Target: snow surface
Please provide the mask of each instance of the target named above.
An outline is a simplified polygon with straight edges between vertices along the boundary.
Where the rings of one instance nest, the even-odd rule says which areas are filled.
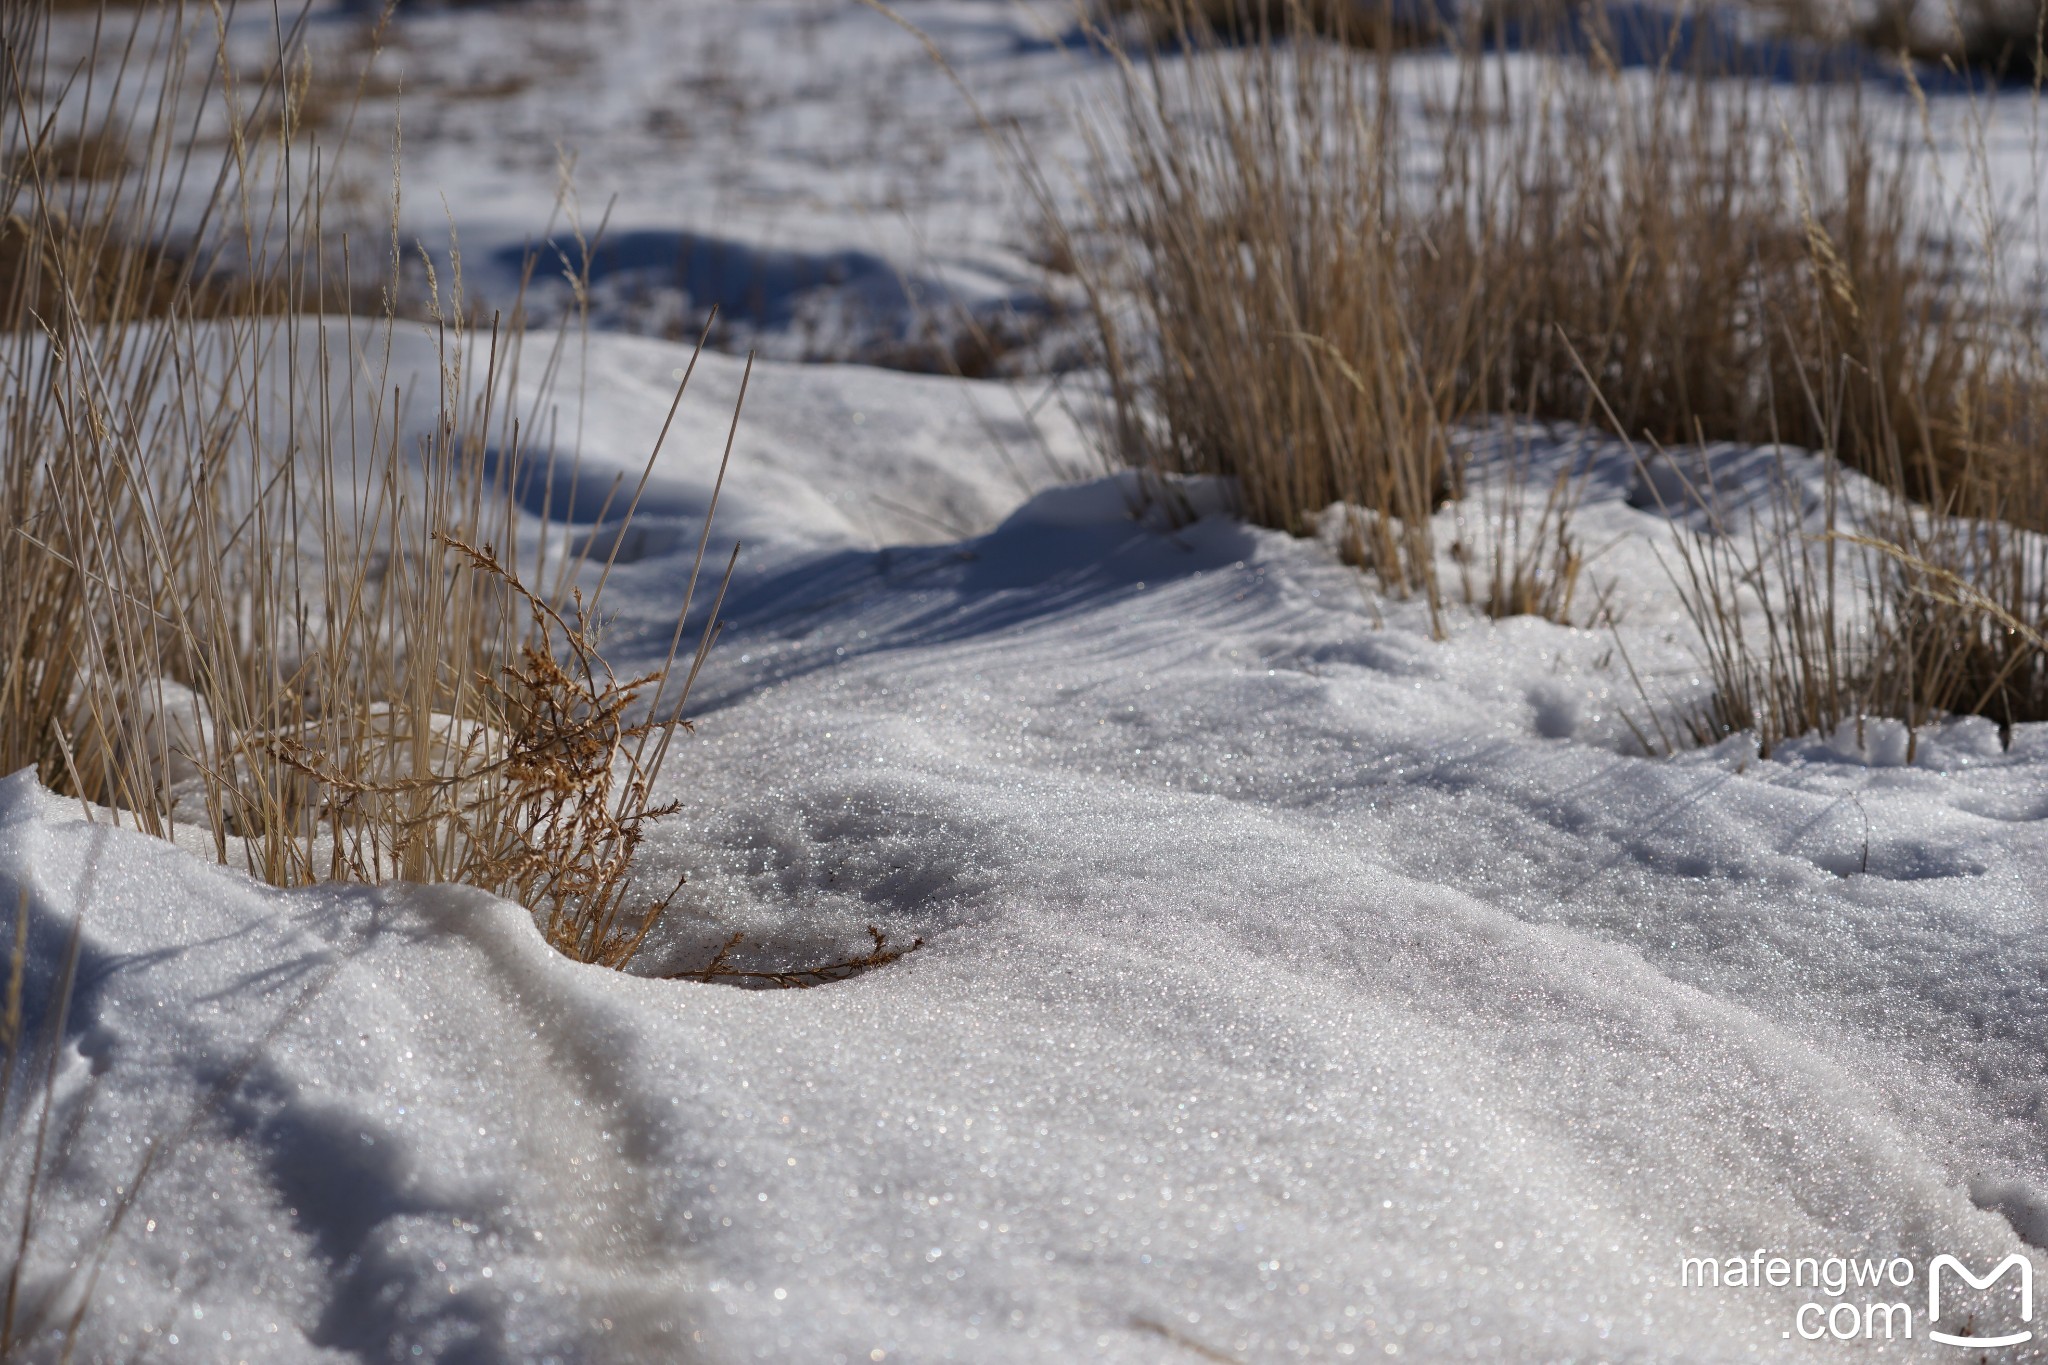
[[[1244,527],[1218,487],[1189,485],[1193,522],[1175,527],[1090,454],[1084,380],[990,383],[770,360],[756,368],[712,546],[745,545],[697,721],[664,778],[685,809],[649,841],[649,876],[691,875],[684,903],[629,977],[555,957],[521,909],[450,887],[273,891],[10,778],[0,785],[0,911],[26,891],[33,940],[27,1018],[43,1019],[74,923],[83,967],[62,1031],[21,1299],[47,1353],[90,1289],[76,1360],[1036,1361],[1966,1358],[1926,1341],[1801,1340],[1795,1314],[1814,1289],[1681,1285],[1682,1257],[1908,1257],[1923,1278],[1880,1297],[1923,1304],[1928,1259],[1946,1251],[1982,1270],[2013,1251],[2048,1273],[2048,728],[1956,722],[1923,736],[1912,764],[1885,726],[1795,742],[1764,762],[1741,740],[1667,760],[1639,757],[1623,713],[1644,714],[1612,633],[1451,609],[1439,642],[1420,603],[1381,600],[1322,543]],[[409,18],[409,51],[459,86],[518,44],[582,41],[554,79],[505,99],[451,98],[408,116],[410,203],[445,185],[471,261],[543,231],[555,182],[543,130],[565,125],[591,195],[626,188],[625,226],[874,260],[1000,296],[1028,275],[1018,225],[943,78],[872,13],[814,3],[593,4],[593,15],[482,11]],[[625,667],[665,647],[743,366],[706,354],[610,585],[611,649]],[[1703,695],[1663,566],[1674,532],[1627,454],[1564,435],[1537,439],[1531,459],[1593,462],[1576,528],[1654,696]],[[690,351],[660,338],[596,335],[554,422],[593,472],[640,469]],[[937,0],[903,7],[944,40],[990,103],[1046,111],[1088,74],[1042,39],[1048,9]],[[650,977],[700,966],[736,931],[744,964],[810,963],[865,946],[867,925],[927,945],[892,967],[814,991],[756,992]],[[0,1149],[0,1233],[25,1206],[44,1072],[18,1074]],[[741,93],[726,107],[672,73],[711,69]],[[700,127],[664,155],[663,99]],[[398,368],[433,373],[427,343],[400,342]],[[1708,454],[1741,487],[1757,452]]]
[[[690,899],[646,969],[700,966],[732,930],[785,964],[858,945],[868,923],[929,945],[896,966],[822,990],[761,993],[613,975],[553,957],[521,910],[460,889],[270,891],[10,779],[0,804],[0,870],[31,893],[40,1009],[71,918],[84,913],[84,965],[55,1084],[65,1154],[40,1194],[27,1291],[66,1319],[113,1205],[160,1143],[96,1284],[85,1358],[641,1359],[1155,1360],[1411,1353],[1438,1359],[1733,1358],[1823,1351],[1784,1334],[1807,1291],[1679,1287],[1681,1256],[1958,1254],[1978,1265],[2042,1237],[2048,1186],[2042,1155],[2044,727],[2022,727],[2009,754],[1985,725],[1957,723],[1902,768],[1814,742],[1778,763],[1731,751],[1661,761],[1623,754],[1606,633],[1456,614],[1449,642],[1430,641],[1420,604],[1372,604],[1328,549],[1210,515],[1180,530],[1131,513],[1132,487],[1111,478],[1039,492],[979,538],[875,547],[845,506],[845,404],[952,516],[987,516],[1011,476],[995,446],[962,435],[972,404],[999,411],[1005,388],[842,368],[767,367],[722,535],[771,528],[735,589],[716,693],[672,780],[687,810],[658,836],[651,860],[693,872]],[[589,458],[642,449],[677,348],[610,337],[596,341]],[[653,488],[691,516],[712,463],[706,448],[665,453]],[[635,562],[610,589],[654,612],[692,546]],[[739,362],[707,355],[686,414],[713,418],[737,383]],[[1658,532],[1619,479],[1596,485],[1586,516]],[[27,1129],[17,1120],[6,1191],[19,1200]]]

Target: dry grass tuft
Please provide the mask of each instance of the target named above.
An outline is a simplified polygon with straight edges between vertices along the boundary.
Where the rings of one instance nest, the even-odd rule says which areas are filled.
[[[211,15],[163,6],[112,18],[79,71],[45,69],[37,9],[0,17],[7,68],[33,76],[8,90],[90,90],[91,107],[59,110],[79,126],[131,126],[147,156],[122,180],[46,176],[34,95],[10,96],[0,162],[18,169],[0,185],[0,450],[0,575],[10,606],[0,617],[0,760],[160,836],[197,832],[218,856],[280,886],[334,879],[463,880],[528,904],[552,944],[580,960],[623,968],[675,896],[637,891],[632,864],[648,823],[673,811],[650,797],[715,627],[717,604],[682,679],[669,676],[685,634],[679,621],[668,659],[644,677],[618,678],[597,647],[604,565],[568,556],[518,501],[537,461],[525,434],[541,426],[568,336],[539,358],[540,390],[518,398],[525,342],[515,330],[471,330],[457,275],[413,299],[394,227],[377,283],[359,282],[355,242],[327,229],[326,148],[306,143],[304,26],[285,20],[272,64],[224,89]],[[215,101],[231,132],[219,166],[198,175],[173,148],[199,110],[191,101]],[[147,74],[131,64],[136,51],[188,55]],[[393,359],[409,344],[430,363],[410,376]],[[708,546],[708,526],[681,610],[687,617]],[[424,401],[429,424],[400,420]]]
[[[1836,475],[1818,509],[1806,507],[1788,481],[1751,524],[1680,536],[1674,578],[1697,631],[1712,692],[1704,706],[1677,713],[1678,739],[1703,745],[1743,731],[1754,735],[1764,756],[1788,739],[1888,716],[1906,723],[1910,762],[1922,727],[1947,715],[1981,715],[1994,721],[2009,744],[2013,725],[2048,719],[2048,540],[1999,519],[1946,514],[1895,503],[1860,512],[1852,508]],[[2042,503],[2000,496],[1979,506],[1992,513],[2040,513]]]
[[[434,738],[439,757],[423,775],[380,778],[373,774],[388,768],[404,771],[403,734],[356,735],[345,766],[288,735],[273,740],[272,751],[284,764],[316,781],[323,795],[314,822],[329,826],[340,876],[369,882],[399,875],[480,886],[535,910],[550,944],[579,961],[623,969],[681,890],[680,878],[666,894],[629,906],[633,860],[648,822],[676,812],[677,803],[654,804],[649,796],[662,756],[681,720],[681,701],[667,721],[629,719],[666,679],[666,669],[621,681],[598,652],[590,616],[579,591],[567,616],[524,585],[493,551],[438,532],[436,539],[526,607],[532,628],[516,660],[472,681],[473,719],[447,718]]]
[[[1697,738],[1753,727],[1770,739],[1866,714],[1986,713],[2006,725],[2041,715],[2042,572],[2034,542],[1997,526],[2048,527],[2037,439],[2048,426],[2048,376],[2024,309],[1998,303],[1989,229],[1942,236],[1923,216],[1932,147],[1901,114],[1885,122],[1853,86],[1785,88],[1672,68],[1624,75],[1594,42],[1591,59],[1509,65],[1469,45],[1438,75],[1318,38],[1317,16],[1296,5],[1236,47],[1185,6],[1169,8],[1177,51],[1136,53],[1101,35],[1124,74],[1117,102],[1092,122],[1087,222],[1050,218],[1046,255],[1076,264],[1110,383],[1115,453],[1147,471],[1232,477],[1251,520],[1302,534],[1342,503],[1345,553],[1393,591],[1443,604],[1433,514],[1465,493],[1465,449],[1475,422],[1534,418],[1591,424],[1661,447],[1724,441],[1822,450],[1927,509],[1855,531],[1891,548],[1857,547],[1862,600],[1828,607],[1845,542],[1786,524],[1750,542],[1697,543],[1688,581],[1720,690]],[[1528,612],[1569,620],[1582,565],[1569,531],[1575,493],[1563,479],[1533,518],[1502,496],[1449,547],[1463,597],[1495,615]],[[1757,573],[1782,575],[1773,592],[1750,587]]]
[[[1497,463],[1491,479],[1467,493],[1466,506],[1476,505],[1476,525],[1468,525],[1449,551],[1458,568],[1463,598],[1494,619],[1528,615],[1567,625],[1577,624],[1587,561],[1571,524],[1583,490],[1585,469],[1562,468],[1548,483],[1541,502],[1530,511],[1528,451],[1515,448]],[[1480,541],[1486,570],[1484,590],[1473,581],[1473,565],[1480,557],[1469,541]]]
[[[1077,228],[1049,214],[1057,255],[1076,262],[1092,311],[1115,405],[1114,441],[1122,457],[1148,470],[1232,476],[1252,520],[1304,534],[1333,501],[1359,509],[1349,532],[1355,555],[1393,589],[1438,598],[1429,517],[1452,490],[1455,466],[1446,427],[1457,396],[1446,391],[1441,323],[1457,329],[1457,317],[1431,317],[1424,329],[1406,300],[1420,243],[1405,229],[1392,105],[1367,86],[1371,66],[1317,45],[1260,43],[1239,54],[1189,30],[1190,55],[1177,66],[1125,64],[1125,85],[1111,128],[1095,130],[1096,221]],[[1282,117],[1328,110],[1329,120]]]

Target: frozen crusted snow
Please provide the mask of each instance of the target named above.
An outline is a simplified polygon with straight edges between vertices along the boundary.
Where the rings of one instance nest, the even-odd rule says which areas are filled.
[[[39,1194],[26,1301],[65,1320],[102,1249],[81,1358],[597,1360],[1250,1360],[1406,1353],[1427,1359],[1802,1358],[1834,1347],[1785,1337],[1810,1290],[1680,1286],[1682,1257],[2035,1255],[2048,1198],[2042,1143],[2044,730],[2022,727],[2009,753],[1976,721],[1938,731],[1909,767],[1888,763],[1883,735],[1816,738],[1766,763],[1735,745],[1665,761],[1626,756],[1607,634],[1454,612],[1449,641],[1429,641],[1419,605],[1372,602],[1327,549],[1209,515],[1178,529],[1134,510],[1126,480],[1071,483],[1026,498],[995,445],[959,427],[1006,390],[869,371],[767,369],[731,525],[765,533],[734,590],[711,701],[671,780],[686,807],[648,856],[693,875],[690,897],[644,970],[699,967],[734,930],[761,961],[803,962],[861,943],[867,924],[929,945],[897,965],[823,990],[763,993],[612,975],[554,958],[520,910],[459,889],[271,891],[10,779],[0,797],[0,876],[30,892],[39,1010],[71,920],[83,911],[83,966],[55,1081],[54,1168]],[[589,459],[661,418],[675,347],[596,341]],[[842,500],[887,480],[969,525],[1013,508],[981,537],[876,546]],[[655,485],[691,516],[739,362],[706,356],[696,440],[663,455]],[[1630,542],[1601,563],[1641,595],[1639,664],[1679,678],[1683,649],[1660,643],[1649,549]],[[693,544],[621,569],[625,616],[656,618]],[[1587,521],[1658,531],[1620,476],[1594,486]],[[19,1210],[29,1129],[14,1121],[2,1208]],[[1078,461],[1078,436],[1046,423],[1049,455]],[[866,438],[884,481],[847,486]],[[101,1233],[157,1143],[117,1237]]]

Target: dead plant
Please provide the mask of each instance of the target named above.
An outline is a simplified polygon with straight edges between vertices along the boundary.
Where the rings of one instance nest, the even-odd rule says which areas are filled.
[[[1292,32],[1304,32],[1359,48],[1384,51],[1403,50],[1439,44],[1445,38],[1453,11],[1436,0],[1095,0],[1095,14],[1098,21],[1127,28],[1140,39],[1155,44],[1179,44],[1190,36],[1233,43],[1253,43]]]
[[[1325,42],[1299,5],[1234,47],[1181,5],[1174,53],[1127,51],[1112,32],[1099,37],[1124,74],[1114,103],[1092,121],[1085,222],[1048,211],[1048,254],[1076,263],[1111,391],[1113,452],[1142,469],[1232,477],[1251,520],[1302,533],[1333,503],[1346,504],[1348,554],[1393,590],[1440,604],[1431,515],[1462,491],[1455,433],[1488,415],[1604,425],[1633,441],[1789,444],[1827,451],[1896,491],[1963,515],[2036,523],[2048,504],[2003,493],[2031,463],[2048,404],[2042,369],[1986,295],[1972,256],[1929,228],[1915,191],[1932,154],[1902,117],[1885,124],[1853,87],[1775,88],[1675,66],[1624,74],[1591,36],[1592,56],[1511,66],[1468,42],[1440,80],[1376,54]],[[1460,552],[1494,559],[1484,588],[1466,574],[1465,596],[1493,611],[1558,611],[1574,583],[1565,505],[1534,523],[1487,531],[1516,548],[1503,555],[1461,536]]]
[[[885,934],[879,927],[870,925],[867,930],[874,944],[871,951],[813,967],[784,969],[746,970],[732,966],[729,959],[744,940],[743,933],[733,933],[705,967],[672,974],[669,979],[696,979],[708,982],[723,980],[757,988],[799,989],[841,981],[875,968],[891,964],[924,947],[925,939],[917,937],[907,947],[891,948]]]
[[[666,894],[630,904],[632,861],[648,822],[676,812],[677,802],[654,803],[650,791],[673,731],[690,727],[680,714],[688,689],[665,721],[647,715],[643,702],[665,679],[666,669],[621,681],[598,651],[589,612],[578,590],[566,615],[527,587],[493,550],[438,532],[436,538],[525,606],[532,627],[517,660],[473,680],[475,719],[444,718],[437,738],[444,757],[426,774],[381,780],[370,776],[360,742],[345,769],[291,736],[274,740],[273,753],[322,787],[324,807],[314,818],[330,826],[346,876],[377,881],[397,870],[431,867],[437,878],[481,887],[536,910],[549,943],[578,961],[624,968],[683,887],[680,877]]]
[[[219,857],[280,886],[332,879],[466,881],[529,904],[551,943],[581,960],[622,968],[674,894],[638,896],[631,867],[645,824],[669,811],[650,796],[715,626],[717,605],[678,688],[670,675],[684,627],[656,671],[622,681],[600,656],[596,625],[606,569],[555,550],[519,500],[539,467],[576,456],[528,449],[574,333],[550,342],[537,398],[513,402],[525,341],[512,327],[471,328],[458,271],[410,298],[405,247],[392,227],[378,284],[361,286],[356,243],[330,233],[320,142],[307,145],[305,16],[282,19],[269,66],[231,75],[209,12],[156,6],[104,16],[81,81],[38,39],[47,11],[10,11],[0,25],[9,82],[0,185],[0,530],[0,576],[11,605],[0,617],[0,762],[111,811],[115,821],[169,837],[196,826]],[[80,126],[130,126],[146,155],[124,179],[52,178],[40,153],[57,114]],[[232,135],[211,178],[193,172],[181,137],[198,112],[187,100],[216,101]],[[77,90],[78,109],[32,110],[29,90]],[[410,387],[434,418],[423,432],[400,421]],[[707,525],[681,611],[687,617],[708,546]],[[135,53],[157,54],[171,69],[140,71]],[[428,363],[403,368],[393,358],[408,345]],[[631,518],[631,486],[610,519]]]
[[[1876,505],[1846,498],[1837,473],[1817,507],[1807,506],[1789,478],[1781,482],[1766,511],[1738,525],[1679,534],[1673,581],[1700,639],[1702,661],[1713,689],[1703,706],[1677,709],[1679,731],[1689,743],[1711,743],[1738,732],[1752,733],[1765,756],[1787,739],[1889,716],[1905,723],[1911,762],[1923,727],[1947,715],[1982,715],[1996,722],[2006,744],[2015,725],[2048,718],[2048,539],[1998,519],[1917,508],[1875,489]]]
[[[1417,247],[1399,195],[1398,117],[1385,87],[1370,85],[1371,67],[1308,45],[1266,41],[1227,55],[1198,30],[1187,31],[1192,54],[1176,64],[1123,57],[1125,78],[1109,128],[1094,129],[1098,220],[1076,228],[1055,221],[1061,252],[1079,265],[1114,403],[1114,445],[1121,458],[1154,471],[1231,476],[1251,520],[1304,534],[1332,502],[1354,506],[1357,554],[1390,589],[1439,602],[1429,521],[1454,481],[1446,426],[1456,403],[1443,362],[1437,317],[1422,329],[1406,301],[1406,269]]]

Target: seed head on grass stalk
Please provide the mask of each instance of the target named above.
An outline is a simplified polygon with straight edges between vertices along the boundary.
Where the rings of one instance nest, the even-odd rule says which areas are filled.
[[[566,616],[525,586],[493,550],[442,532],[436,538],[524,604],[533,627],[518,660],[473,680],[478,713],[489,718],[467,726],[450,759],[433,775],[378,782],[349,774],[289,738],[275,742],[278,757],[332,793],[330,800],[368,815],[399,840],[427,839],[452,849],[452,861],[439,869],[443,879],[486,888],[537,911],[549,943],[579,961],[624,968],[683,887],[681,877],[665,895],[631,907],[632,863],[648,822],[676,812],[678,804],[651,801],[653,774],[640,740],[689,724],[679,713],[630,720],[646,693],[660,685],[667,667],[621,681],[599,652],[580,590]]]

